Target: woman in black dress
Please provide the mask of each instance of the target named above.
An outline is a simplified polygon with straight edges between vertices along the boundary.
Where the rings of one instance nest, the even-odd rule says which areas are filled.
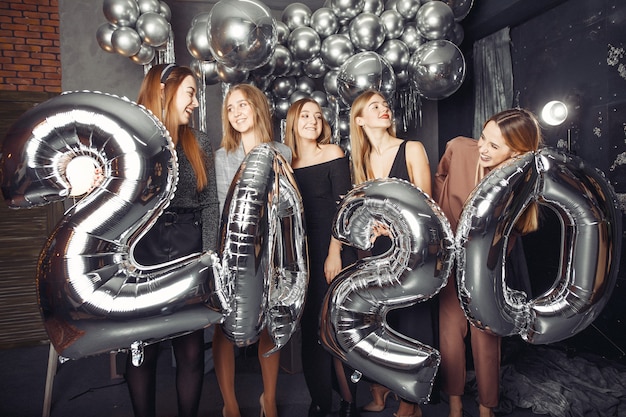
[[[355,184],[379,178],[397,178],[409,181],[427,194],[431,193],[431,177],[427,155],[421,142],[403,140],[395,137],[391,110],[386,100],[379,92],[371,90],[363,93],[353,101],[350,116],[350,138],[352,154],[352,167]],[[436,298],[405,308],[393,310],[387,316],[387,323],[400,333],[436,348],[438,344],[438,308]],[[364,411],[382,411],[385,407],[385,401],[389,393],[389,389],[378,384],[372,384],[370,389],[374,400],[364,407]],[[383,225],[375,225],[373,233],[377,237],[372,250],[373,255],[383,254],[391,247],[391,241]],[[398,417],[420,417],[422,413],[419,405],[402,400],[399,409],[394,415]]]
[[[292,168],[301,192],[304,206],[308,240],[310,277],[305,307],[301,318],[303,371],[312,400],[309,417],[325,416],[331,413],[332,390],[334,377],[342,398],[339,415],[345,417],[357,415],[355,400],[356,385],[348,383],[343,364],[324,349],[319,340],[319,317],[324,297],[331,282],[344,267],[356,261],[356,252],[351,248],[342,249],[341,243],[331,236],[332,221],[341,198],[351,189],[350,168],[348,160],[339,146],[330,143],[331,129],[316,101],[307,98],[296,101],[290,108],[286,120],[285,142],[292,150]]]

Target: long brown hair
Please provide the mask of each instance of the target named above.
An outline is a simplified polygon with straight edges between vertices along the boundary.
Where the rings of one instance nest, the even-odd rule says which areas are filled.
[[[290,147],[292,152],[292,157],[294,160],[298,158],[298,140],[300,136],[298,132],[298,120],[305,104],[310,103],[314,103],[319,108],[321,113],[321,108],[315,99],[308,98],[303,98],[293,103],[288,110],[286,118],[285,139],[284,141],[286,145]],[[322,112],[322,130],[320,135],[317,139],[317,144],[326,144],[330,142],[331,134],[331,128],[328,122]]]
[[[497,124],[508,147],[519,153],[523,153],[531,151],[537,151],[542,142],[542,137],[541,128],[536,116],[527,110],[518,108],[505,110],[490,117],[483,126],[492,121]],[[525,234],[537,230],[539,225],[539,210],[537,202],[532,202],[522,214],[516,223],[515,227],[520,233]]]
[[[197,189],[201,190],[207,185],[208,181],[206,170],[206,154],[200,146],[190,126],[185,124],[180,124],[177,113],[175,95],[186,76],[195,76],[189,67],[181,66],[171,66],[171,64],[160,64],[154,66],[149,70],[140,87],[137,103],[149,109],[165,126],[173,140],[174,144],[180,143],[186,156],[190,162],[196,177]],[[161,83],[165,85],[161,95]]]
[[[273,142],[273,133],[272,120],[267,97],[263,92],[256,87],[249,84],[237,84],[229,89],[223,100],[222,113],[222,129],[223,135],[221,145],[227,152],[231,152],[239,147],[241,140],[241,133],[234,129],[228,119],[228,114],[227,103],[230,96],[234,91],[241,91],[246,99],[249,103],[254,112],[254,119],[253,124],[255,132],[261,143]]]
[[[350,137],[353,183],[358,184],[365,182],[369,178],[373,178],[373,173],[368,165],[369,158],[371,151],[371,145],[362,126],[358,125],[356,118],[361,116],[368,102],[373,96],[377,95],[386,101],[383,95],[379,92],[375,90],[367,90],[358,96],[354,101],[351,107],[350,114]],[[393,124],[386,130],[390,135],[395,137],[395,130]]]

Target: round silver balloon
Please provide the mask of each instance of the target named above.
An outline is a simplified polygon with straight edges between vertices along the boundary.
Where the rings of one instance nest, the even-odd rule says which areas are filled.
[[[137,32],[132,27],[118,27],[113,33],[111,37],[111,42],[114,50],[121,55],[128,57],[135,55],[140,51],[142,43],[141,38]]]
[[[380,223],[388,227],[391,233],[392,247],[384,254],[364,258],[341,272],[334,280],[325,297],[320,320],[320,339],[326,349],[368,378],[385,386],[410,401],[423,402],[429,398],[441,358],[436,349],[392,330],[384,319],[390,310],[406,307],[431,299],[445,286],[454,261],[454,237],[449,223],[438,205],[426,194],[408,182],[394,178],[370,181],[357,186],[344,197],[333,221],[333,235],[345,244],[364,250],[371,249],[372,230],[375,223]]]
[[[271,57],[277,42],[277,36],[276,27],[270,9],[261,2],[254,0],[220,0],[211,10],[209,18],[208,35],[210,48],[213,55],[218,62],[233,69],[249,71],[265,64]]]
[[[277,45],[274,52],[272,60],[275,60],[274,76],[278,77],[286,75],[292,68],[293,60],[291,53],[287,47],[283,45]]]
[[[385,10],[393,10],[398,11],[397,8],[397,4],[398,0],[387,0],[385,3]]]
[[[311,22],[312,11],[306,4],[298,2],[294,2],[287,5],[283,11],[281,17],[281,21],[286,24],[288,28],[292,31],[299,27],[305,26],[309,26]]]
[[[230,289],[226,297],[232,306],[231,312],[225,315],[222,327],[226,336],[238,346],[246,346],[257,340],[262,328],[266,326],[275,344],[275,348],[267,354],[281,348],[296,330],[301,316],[308,284],[308,260],[301,197],[289,164],[271,144],[262,144],[251,150],[246,156],[233,180],[225,201],[222,230],[222,252],[224,275],[224,288]]]
[[[311,78],[307,76],[302,76],[296,79],[296,89],[305,93],[309,95],[315,90],[316,84],[315,86],[315,81]]]
[[[313,58],[320,52],[321,46],[321,40],[316,31],[309,27],[302,26],[293,29],[289,36],[287,44],[290,51],[295,60],[306,61]]]
[[[101,48],[107,52],[114,53],[116,52],[112,44],[112,35],[117,27],[110,23],[102,23],[98,28],[96,34],[96,38],[98,43]]]
[[[204,80],[205,85],[213,85],[219,83],[220,79],[218,71],[218,63],[215,61],[208,61],[192,60],[190,67],[194,72],[195,76],[200,80]]]
[[[339,26],[339,22],[337,17],[331,9],[323,7],[316,10],[311,16],[311,20],[310,25],[319,35],[321,39],[325,38],[333,34],[337,33]]]
[[[140,11],[142,14],[146,13],[150,13],[152,12],[157,13],[160,11],[161,5],[159,0],[136,0]]]
[[[365,4],[365,0],[330,0],[329,4],[329,8],[333,11],[340,20],[340,22],[345,22],[351,20],[362,12]]]
[[[327,73],[328,69],[322,58],[319,55],[305,62],[303,66],[303,70],[306,75],[311,78],[317,79],[323,77]]]
[[[462,53],[458,47],[451,42],[446,40],[438,40],[424,43],[410,58],[408,66],[412,82],[420,95],[425,98],[434,100],[446,98],[458,90],[463,82],[465,77],[466,69],[465,61]]]
[[[280,99],[288,99],[293,93],[297,89],[296,82],[296,78],[291,76],[287,77],[280,77],[276,78],[272,84],[272,92],[274,96]]]
[[[146,44],[142,44],[138,53],[130,57],[131,61],[139,65],[146,65],[152,62],[155,56],[155,50],[153,47]]]
[[[370,51],[366,51],[357,54],[350,58],[341,66],[337,77],[338,93],[344,103],[349,107],[356,97],[368,89],[374,89],[380,92],[389,102],[393,102],[393,99],[396,87],[395,75],[392,67],[385,59],[375,52]]]
[[[470,12],[473,5],[473,0],[442,0],[452,9],[454,16],[455,21],[459,22],[465,18]]]
[[[341,34],[335,34],[329,36],[323,40],[320,51],[320,55],[324,63],[331,68],[338,68],[349,58],[354,55],[354,46],[348,36]]]
[[[404,19],[412,21],[416,19],[417,13],[419,9],[421,4],[421,0],[397,0],[395,4],[395,9]]]
[[[400,37],[404,31],[404,18],[397,11],[393,10],[385,10],[380,16],[381,21],[385,32],[386,39],[396,39]]]
[[[310,97],[316,101],[321,108],[327,107],[329,104],[328,99],[326,93],[323,92],[318,90],[314,90],[310,95]]]
[[[364,4],[363,7],[362,12],[372,13],[376,15],[381,16],[381,15],[385,9],[384,4],[382,0],[364,0]]]
[[[46,330],[58,354],[73,359],[126,348],[135,343],[152,343],[205,327],[222,320],[222,314],[207,307],[213,285],[213,265],[219,265],[219,260],[213,252],[193,254],[172,262],[146,267],[137,263],[132,256],[134,246],[153,224],[167,206],[175,191],[178,177],[177,155],[167,129],[146,109],[126,99],[106,94],[84,91],[61,94],[25,112],[7,134],[0,165],[3,194],[9,207],[27,208],[65,200],[70,196],[85,193],[65,214],[47,241],[40,255],[36,276],[39,303]],[[75,190],[86,184],[87,190]]]
[[[421,6],[417,11],[416,20],[418,30],[423,37],[429,40],[435,40],[444,39],[448,33],[452,28],[454,24],[454,15],[451,8],[447,4],[442,1],[430,1]]]
[[[382,46],[377,51],[377,53],[387,60],[392,67],[396,75],[406,70],[411,56],[408,46],[402,41],[398,39],[391,39],[384,42]]]
[[[413,53],[424,43],[425,43],[425,39],[422,37],[417,28],[413,23],[406,25],[402,34],[400,38],[408,47],[410,52]]]
[[[278,98],[275,102],[275,116],[279,119],[285,119],[288,111],[291,105],[291,103],[288,98]]]
[[[171,10],[169,6],[164,1],[160,1],[159,4],[159,8],[158,13],[161,14],[169,23],[171,20]]]
[[[579,158],[547,147],[538,151],[525,154],[511,161],[484,178],[465,204],[457,230],[458,255],[457,282],[462,307],[473,325],[500,336],[520,334],[528,343],[541,344],[557,342],[573,336],[591,324],[607,303],[616,282],[621,251],[622,217],[615,193],[603,174]],[[506,282],[506,259],[510,234],[517,218],[532,200],[550,208],[560,219],[562,230],[560,268],[553,285],[545,292],[529,299],[527,294],[510,288]]]
[[[103,12],[106,19],[111,23],[117,26],[133,26],[136,22],[140,14],[140,11],[137,2],[134,0],[103,0]]]
[[[206,14],[206,19],[197,21],[196,23],[191,26],[186,36],[186,43],[187,49],[192,56],[198,60],[205,61],[210,60],[214,60],[209,43],[208,30],[208,14]]]
[[[286,24],[284,22],[280,21],[275,21],[276,28],[277,34],[277,42],[282,45],[286,46],[289,34],[290,34],[290,30]]]
[[[337,79],[339,74],[339,69],[333,69],[328,71],[324,78],[323,86],[324,84],[324,89],[328,95],[333,96],[338,96],[338,83]]]
[[[289,98],[289,100],[290,104],[294,104],[296,102],[301,99],[307,98],[311,98],[309,94],[305,92],[300,90],[296,90]]]
[[[464,39],[464,30],[461,24],[457,23],[455,23],[449,33],[447,34],[446,39],[454,43],[455,45],[460,46]]]
[[[361,13],[350,22],[349,29],[349,35],[355,49],[362,51],[375,51],[384,42],[386,34],[384,25],[380,17],[374,14],[368,13]]]
[[[149,12],[145,13],[142,13],[137,20],[135,27],[137,32],[145,44],[153,47],[157,47],[166,43],[169,37],[171,29],[170,23],[160,14],[156,12]]]

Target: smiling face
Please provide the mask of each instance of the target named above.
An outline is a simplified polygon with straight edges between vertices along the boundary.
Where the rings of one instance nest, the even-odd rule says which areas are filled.
[[[175,106],[180,125],[185,125],[189,123],[192,117],[194,109],[198,107],[199,105],[196,95],[196,82],[193,76],[189,75],[184,78],[183,81],[176,92],[175,101]]]
[[[513,151],[507,144],[505,139],[500,129],[495,121],[489,121],[485,126],[478,141],[479,157],[479,164],[484,168],[492,168],[496,167],[505,161],[513,157],[518,155],[518,152]]]
[[[374,94],[367,102],[360,115],[361,116],[356,117],[356,121],[360,126],[372,128],[382,128],[386,129],[390,127],[392,123],[391,116],[391,111],[387,102],[382,95]]]
[[[227,100],[227,109],[228,119],[232,127],[237,131],[243,134],[252,130],[254,126],[254,112],[250,103],[241,90],[234,90],[229,96]]]
[[[319,105],[313,102],[306,102],[303,106],[300,112],[297,123],[297,132],[300,138],[304,140],[310,140],[317,141],[322,132],[323,124],[323,116]]]

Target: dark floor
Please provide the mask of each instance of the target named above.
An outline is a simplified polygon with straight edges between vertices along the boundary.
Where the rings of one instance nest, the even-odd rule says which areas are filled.
[[[626,367],[618,362],[573,357],[557,350],[526,346],[510,348],[503,345],[502,411],[498,414],[517,417],[547,414],[546,409],[557,406],[554,416],[626,416]],[[111,375],[111,355],[102,355],[63,363],[59,366],[54,382],[51,416],[132,417],[132,412],[124,377]],[[0,350],[0,417],[37,417],[42,415],[42,410],[49,345]],[[279,412],[282,417],[305,417],[309,404],[309,398],[302,373],[289,371],[292,366],[298,367],[298,359],[287,351],[283,355],[283,367],[279,376],[278,396]],[[250,417],[259,415],[258,398],[262,390],[258,361],[253,349],[241,350],[237,360],[237,389],[243,417]],[[175,393],[173,383],[174,372],[170,351],[165,341],[159,362],[158,385],[158,404],[159,416],[175,416]],[[214,372],[206,373],[200,416],[221,416],[222,404]],[[442,400],[439,404],[423,405],[424,417],[447,417],[447,403]],[[467,416],[477,416],[470,371],[468,375],[468,393],[464,398]],[[362,413],[363,417],[392,417],[398,403],[391,399],[382,413]],[[370,400],[367,383],[361,382],[358,389],[358,404],[362,406]],[[116,373],[123,373],[123,354],[118,354]],[[539,374],[551,367],[541,380],[534,380],[531,373]],[[579,380],[569,379],[572,373],[581,372]],[[528,361],[533,366],[525,368],[519,364]],[[576,370],[567,369],[570,363]],[[588,395],[597,386],[599,390]],[[543,393],[544,397],[537,397],[538,392]],[[338,409],[338,397],[334,403]],[[523,381],[523,385],[518,386],[518,381]],[[554,396],[561,391],[560,397]]]

